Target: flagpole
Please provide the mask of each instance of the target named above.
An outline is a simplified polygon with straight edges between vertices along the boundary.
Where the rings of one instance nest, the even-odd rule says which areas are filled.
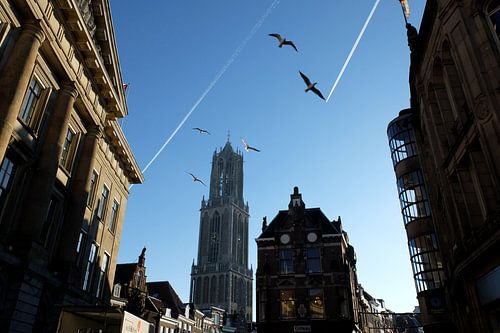
[[[400,5],[402,12],[405,22],[405,25],[409,24],[408,23],[407,17],[406,16],[405,9],[402,2],[399,0],[397,1],[401,4]]]

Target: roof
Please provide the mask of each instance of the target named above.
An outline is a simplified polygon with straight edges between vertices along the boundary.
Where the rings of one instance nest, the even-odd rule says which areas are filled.
[[[307,219],[311,221],[319,222],[319,226],[323,234],[336,234],[341,233],[341,221],[336,221],[330,222],[329,220],[321,210],[320,208],[305,208],[304,211],[304,220]],[[270,238],[274,237],[277,230],[282,229],[284,224],[289,220],[289,210],[280,210],[271,222],[258,238]]]
[[[116,267],[115,275],[114,280],[114,284],[128,284],[132,278],[134,273],[135,272],[137,267],[137,263],[127,263],[123,264],[117,264]]]
[[[171,310],[172,317],[176,318],[179,314],[183,307],[183,303],[178,295],[171,285],[168,281],[160,281],[156,282],[147,282],[146,284],[148,291],[149,295],[156,299],[161,301],[164,308],[170,308]],[[155,307],[156,305],[159,303],[155,303]]]

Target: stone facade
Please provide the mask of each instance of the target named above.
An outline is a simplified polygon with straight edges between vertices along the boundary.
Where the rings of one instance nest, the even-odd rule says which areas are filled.
[[[108,0],[89,1],[63,0],[58,1],[38,0],[10,1],[0,0],[0,288],[0,331],[19,332],[36,332],[55,331],[60,308],[53,305],[107,303],[112,282],[130,184],[142,183],[143,177],[120,127],[116,120],[128,113],[122,83]]]
[[[359,298],[357,292],[356,258],[354,249],[349,243],[347,233],[343,231],[340,218],[336,221],[329,221],[319,208],[306,208],[299,190],[295,187],[287,210],[281,210],[268,226],[265,218],[263,222],[262,233],[256,240],[258,251],[256,280],[257,324],[258,332],[270,333],[291,332],[358,332],[359,306]]]
[[[473,0],[461,1],[440,0],[427,2],[420,31],[408,25],[408,36],[411,53],[410,82],[411,108],[403,111],[389,124],[388,133],[410,253],[423,325],[426,332],[497,332],[500,328],[500,223],[500,57],[500,2]]]
[[[243,156],[241,152],[235,152],[228,140],[223,149],[213,153],[209,198],[206,202],[203,197],[200,212],[200,227],[197,264],[192,266],[190,300],[202,309],[209,309],[212,305],[224,309],[228,315],[239,315],[241,320],[252,321],[252,270],[248,268],[248,234],[249,212],[248,204],[243,203]]]

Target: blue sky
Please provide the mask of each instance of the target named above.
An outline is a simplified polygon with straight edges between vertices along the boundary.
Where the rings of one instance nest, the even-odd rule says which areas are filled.
[[[244,196],[251,208],[249,262],[256,268],[256,249],[254,240],[259,234],[263,215],[271,220],[280,209],[286,209],[293,186],[299,186],[307,207],[320,207],[330,220],[340,216],[357,254],[358,280],[373,297],[385,299],[387,307],[398,312],[412,311],[417,302],[386,134],[386,126],[409,102],[408,76],[409,56],[403,19],[398,0],[385,0],[381,2],[332,98],[327,104],[311,93],[304,93],[305,86],[299,75],[299,69],[318,83],[317,87],[327,96],[374,2],[366,0],[304,1],[282,0],[231,66],[155,162],[145,173],[145,183],[132,188],[127,206],[118,262],[135,262],[143,246],[147,247],[147,273],[149,281],[169,280],[184,301],[188,301],[191,263],[197,254],[200,203],[203,195],[208,196],[208,189],[192,182],[186,171],[192,172],[208,183],[213,151],[225,144],[229,129],[233,147],[242,149],[240,136],[263,152],[244,155]],[[139,6],[137,2],[112,0],[111,5],[123,78],[130,85],[128,94],[129,116],[122,120],[123,128],[141,169],[147,164],[228,60],[238,46],[270,5],[273,0],[247,1],[196,1],[192,0],[150,1]],[[299,49],[298,54],[290,48],[277,49],[276,40],[266,35],[275,32],[293,40]],[[410,21],[418,27],[424,2],[413,1]],[[203,136],[193,131],[192,127],[206,127],[213,135]]]

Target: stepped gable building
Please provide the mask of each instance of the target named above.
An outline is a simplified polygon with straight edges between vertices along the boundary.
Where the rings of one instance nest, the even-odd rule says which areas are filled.
[[[354,248],[349,243],[347,233],[343,231],[340,218],[336,221],[330,221],[319,208],[306,208],[298,188],[295,187],[287,210],[280,210],[268,226],[264,217],[261,235],[256,239],[258,251],[258,265],[256,275],[257,321],[258,331],[275,333],[286,332],[359,332],[358,324],[359,310],[357,290],[356,259]]]
[[[436,0],[427,2],[419,32],[408,24],[408,36],[411,53],[411,63],[409,79],[412,105],[389,124],[388,135],[406,232],[418,299],[425,332],[497,332],[500,327],[500,192],[500,2],[479,0],[455,1]]]
[[[248,236],[249,208],[243,198],[243,156],[241,152],[234,151],[228,139],[223,149],[214,152],[212,160],[212,166],[210,182],[210,191],[208,200],[202,199],[200,214],[200,226],[197,263],[192,265],[190,301],[195,304],[201,309],[208,309],[212,306],[224,309],[228,315],[238,315],[240,320],[252,321],[252,269],[248,269]]]
[[[61,304],[108,304],[130,184],[142,183],[143,177],[117,120],[128,114],[108,0],[78,1],[74,0],[0,0],[0,332],[55,332]]]

